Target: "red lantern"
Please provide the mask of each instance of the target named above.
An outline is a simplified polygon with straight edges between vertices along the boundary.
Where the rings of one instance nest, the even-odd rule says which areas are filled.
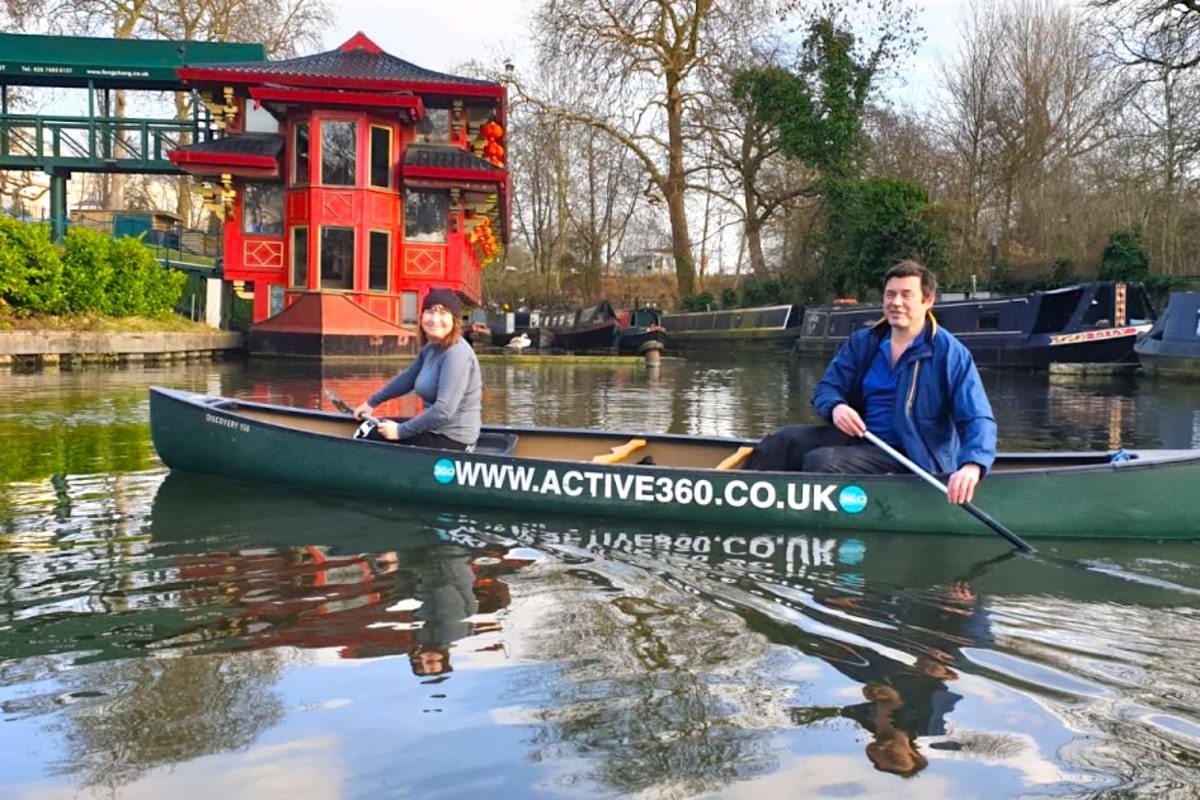
[[[503,134],[503,128],[493,120],[485,124],[481,129],[481,133],[486,139],[495,140],[500,138]]]

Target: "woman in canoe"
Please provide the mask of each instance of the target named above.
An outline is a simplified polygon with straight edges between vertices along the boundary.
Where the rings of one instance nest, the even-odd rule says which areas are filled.
[[[474,352],[463,336],[460,316],[461,302],[457,294],[449,289],[430,289],[423,302],[418,340],[421,346],[417,359],[355,409],[354,414],[360,419],[370,416],[380,403],[415,391],[426,404],[422,413],[402,422],[385,419],[366,438],[383,439],[401,444],[464,451],[473,447],[480,435],[482,383],[479,364]]]

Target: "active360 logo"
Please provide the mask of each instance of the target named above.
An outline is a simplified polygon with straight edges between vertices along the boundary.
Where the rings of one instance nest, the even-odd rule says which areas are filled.
[[[448,459],[440,459],[434,466],[434,476],[436,481],[442,484],[449,484],[455,480],[456,472],[453,462]]]

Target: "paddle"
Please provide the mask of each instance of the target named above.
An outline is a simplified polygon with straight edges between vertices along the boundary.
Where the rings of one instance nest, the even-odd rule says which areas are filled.
[[[371,415],[365,415],[363,423],[355,433],[354,438],[358,439],[367,437],[373,429],[379,426],[380,419]],[[354,409],[347,404],[336,394],[332,390],[326,389],[324,393],[336,409],[343,413],[354,416]]]
[[[947,486],[868,430],[864,432],[865,438],[902,464],[919,477],[945,495],[949,494]],[[962,508],[1007,540],[1023,553],[1032,554],[1036,551],[1032,546],[999,522],[969,502],[961,504]]]

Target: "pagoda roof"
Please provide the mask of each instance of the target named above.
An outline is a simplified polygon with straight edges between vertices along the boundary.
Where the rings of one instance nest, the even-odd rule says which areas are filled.
[[[403,167],[406,174],[424,173],[425,171],[462,170],[487,173],[481,178],[502,179],[505,175],[505,170],[465,149],[452,145],[410,144],[405,149]]]
[[[277,134],[255,133],[232,134],[168,151],[168,158],[187,173],[208,174],[216,172],[228,172],[241,175],[273,176],[278,174],[279,157],[284,145],[284,136]]]
[[[498,96],[504,93],[504,87],[494,82],[476,78],[457,76],[424,68],[385,52],[364,34],[359,32],[338,48],[317,54],[281,60],[246,61],[188,65],[177,70],[182,80],[190,82],[218,81],[267,82],[279,85],[334,86],[342,88],[389,89],[421,87],[428,91],[453,90],[462,94]]]

